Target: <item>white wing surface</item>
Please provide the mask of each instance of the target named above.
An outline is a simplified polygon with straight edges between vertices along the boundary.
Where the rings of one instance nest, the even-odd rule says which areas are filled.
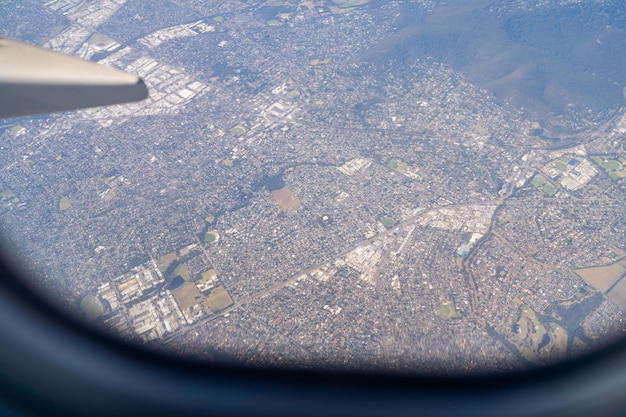
[[[11,117],[32,114],[53,112],[124,103],[142,100],[148,96],[148,91],[143,81],[137,76],[67,55],[4,38],[0,38],[0,118]]]

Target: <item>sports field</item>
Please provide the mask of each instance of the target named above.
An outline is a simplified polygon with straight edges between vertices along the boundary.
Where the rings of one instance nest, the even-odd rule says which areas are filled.
[[[275,200],[283,210],[293,209],[300,205],[300,201],[297,196],[286,186],[278,190],[272,191],[272,194]]]

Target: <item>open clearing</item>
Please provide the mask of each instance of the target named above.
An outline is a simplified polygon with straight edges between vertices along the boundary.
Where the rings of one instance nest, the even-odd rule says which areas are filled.
[[[621,162],[613,160],[608,160],[602,165],[604,169],[606,169],[608,171],[616,171],[622,168]]]
[[[614,302],[623,309],[626,309],[626,279],[621,279],[607,294],[608,298]]]
[[[542,190],[547,196],[554,196],[556,193],[556,187],[549,183],[547,183],[543,185]]]
[[[0,198],[4,200],[5,199],[9,199],[15,197],[15,195],[12,190],[8,189],[5,189],[0,192]]]
[[[211,292],[207,297],[204,305],[214,311],[221,310],[233,304],[233,302],[228,293],[224,287],[220,285],[212,290]]]
[[[99,33],[94,33],[87,41],[87,43],[94,45],[99,45],[97,46],[105,47],[114,43],[116,42],[112,39],[106,36]]]
[[[300,201],[295,195],[287,186],[286,186],[278,190],[272,191],[272,195],[281,208],[281,209],[286,210],[295,208],[300,205]]]
[[[536,187],[541,187],[548,182],[546,180],[543,176],[539,174],[537,175],[536,175],[532,181],[532,185]]]
[[[187,282],[172,290],[171,289],[172,294],[178,305],[183,311],[203,301],[204,297],[200,292],[197,287],[194,283]]]
[[[527,360],[533,363],[540,363],[539,356],[539,347],[542,341],[547,335],[545,327],[540,323],[533,310],[523,304],[520,308],[518,321],[513,327],[513,341],[520,352]]]
[[[17,136],[25,132],[26,130],[25,128],[20,125],[14,125],[10,130],[10,134],[13,136]]]
[[[217,272],[213,269],[206,271],[201,274],[201,280],[207,281],[213,279],[214,276],[215,278],[216,273]]]
[[[178,259],[177,253],[178,252],[174,251],[165,255],[161,256],[157,262],[157,266],[160,271],[161,271],[164,275],[170,265]]]
[[[555,164],[554,164],[557,169],[562,172],[566,172],[567,170],[567,166],[565,163],[558,161],[559,162],[555,162]]]
[[[545,348],[551,358],[564,358],[567,352],[568,336],[566,330],[560,326],[554,323],[550,323],[550,329],[549,334],[551,339],[549,344]]]
[[[104,307],[101,302],[96,296],[92,295],[87,295],[81,300],[80,307],[81,311],[85,314],[87,320],[91,321],[102,315],[104,312]]]
[[[580,269],[573,271],[578,275],[595,288],[604,293],[615,284],[618,279],[626,273],[626,267],[622,266],[623,261],[606,266]]]
[[[310,61],[310,65],[313,66],[322,65],[330,63],[330,58],[325,58],[327,59],[313,59]]]
[[[333,0],[333,3],[337,6],[341,8],[346,8],[364,5],[368,3],[370,1],[368,0]]]
[[[395,224],[395,220],[393,218],[389,217],[385,217],[380,220],[384,227],[388,229],[392,228]]]
[[[189,272],[187,268],[184,264],[181,263],[181,264],[177,266],[175,270],[173,272],[172,276],[181,276],[185,281],[189,281],[191,280]]]
[[[59,205],[60,210],[63,211],[68,209],[71,207],[71,203],[68,197],[66,196],[65,196],[61,198]]]
[[[387,163],[387,167],[396,171],[401,174],[403,174],[407,171],[408,167],[409,166],[405,163],[401,161],[397,160],[391,160],[391,161]]]
[[[206,271],[201,274],[201,278],[196,281],[196,283],[203,291],[205,290],[204,285],[212,283],[214,280],[216,275],[216,271],[212,269],[207,271]]]
[[[440,305],[439,310],[439,314],[443,320],[449,320],[455,318],[460,318],[461,316],[457,310],[452,302],[442,302]]]
[[[208,243],[212,243],[218,241],[219,236],[217,232],[213,231],[206,233],[203,238],[203,242]]]
[[[546,361],[553,361],[565,357],[567,351],[568,335],[565,329],[555,323],[549,323],[546,327],[540,322],[535,312],[529,307],[525,305],[521,305],[518,321],[514,324],[512,336],[513,342],[517,347],[521,354],[529,361],[533,363],[540,364]]]
[[[624,160],[621,156],[618,161],[618,159],[611,159],[611,157],[601,156],[592,156],[591,159],[605,170],[611,180],[616,181],[626,177],[626,169],[624,166]]]
[[[237,125],[230,130],[230,132],[232,135],[237,137],[242,135],[246,133],[246,128],[241,125]]]

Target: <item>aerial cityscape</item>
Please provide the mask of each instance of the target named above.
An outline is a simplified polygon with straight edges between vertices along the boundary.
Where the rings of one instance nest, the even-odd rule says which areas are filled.
[[[239,0],[198,2],[190,0],[6,0],[1,7],[0,34],[140,75],[149,87],[151,97],[138,103],[0,121],[0,225],[9,253],[22,258],[33,288],[65,311],[120,339],[175,356],[201,361],[226,360],[261,366],[381,370],[435,374],[500,373],[553,363],[589,352],[621,337],[626,330],[626,15],[621,1],[531,0],[478,0],[441,2],[433,0]]]

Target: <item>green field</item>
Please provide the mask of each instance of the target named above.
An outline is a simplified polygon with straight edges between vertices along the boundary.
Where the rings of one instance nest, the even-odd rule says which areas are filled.
[[[449,320],[455,318],[459,318],[461,317],[460,313],[456,310],[455,305],[451,302],[442,302],[439,307],[439,314],[441,318],[445,320]]]
[[[567,331],[555,323],[550,323],[550,329],[549,334],[551,341],[544,349],[545,351],[549,352],[549,356],[554,359],[566,357],[565,356],[567,352],[568,336]]]
[[[611,180],[616,181],[626,177],[626,166],[625,168],[626,160],[622,157],[615,159],[610,159],[610,157],[592,156],[591,159],[603,169],[607,174]]]
[[[216,271],[212,269],[207,271],[206,271],[201,274],[201,278],[196,282],[200,283],[203,283],[211,281],[216,275]]]
[[[59,203],[59,209],[62,211],[69,209],[71,207],[71,203],[68,197],[67,196],[63,196],[65,197],[62,197]]]
[[[397,160],[390,160],[386,165],[387,167],[396,171],[402,174],[404,174],[408,168],[407,164],[401,161]]]
[[[516,324],[516,328],[513,332],[513,341],[520,352],[528,361],[535,363],[540,363],[539,358],[539,345],[547,333],[546,329],[539,321],[534,311],[527,306],[520,306],[519,318]]]
[[[547,196],[554,196],[556,193],[556,187],[549,183],[547,183],[543,185],[542,190]]]
[[[601,166],[603,165],[603,159],[599,156],[591,156],[590,159],[594,161],[597,164]]]
[[[20,125],[16,125],[12,127],[11,126],[10,133],[12,136],[16,136],[25,131],[25,128]]]
[[[181,263],[181,264],[176,267],[172,274],[172,276],[180,276],[186,281],[190,281],[191,279],[190,275],[187,268],[184,264]]]
[[[512,340],[520,352],[528,361],[538,364],[558,359],[564,357],[567,351],[568,337],[567,331],[555,323],[550,322],[545,326],[541,323],[535,312],[529,307],[521,304],[518,319],[513,328],[512,335]]]
[[[505,224],[509,222],[515,218],[514,214],[509,212],[503,211],[496,218],[496,226],[500,226]]]
[[[87,295],[81,300],[80,307],[81,311],[84,313],[87,320],[90,321],[94,320],[100,316],[104,313],[104,307],[98,297],[94,295]]]
[[[104,35],[98,33],[94,33],[87,41],[87,43],[92,44],[104,46],[111,44],[115,42],[114,40]]]
[[[230,131],[230,133],[234,136],[240,136],[246,133],[246,129],[241,125],[240,125],[233,127]]]
[[[4,200],[6,199],[10,199],[14,197],[15,197],[15,195],[12,190],[8,189],[6,189],[1,192],[0,193],[0,198]]]
[[[532,181],[532,185],[536,187],[541,187],[548,182],[547,181],[542,175],[541,175],[539,174],[535,176]]]
[[[562,172],[566,172],[567,170],[567,166],[565,163],[558,161],[553,165],[558,169],[558,170]]]
[[[622,164],[618,161],[614,160],[608,160],[602,164],[602,166],[605,170],[610,171],[616,171],[622,168]]]
[[[346,8],[364,5],[368,3],[370,1],[368,0],[332,0],[335,5],[341,8]]]
[[[217,234],[214,232],[210,232],[206,233],[203,239],[204,242],[207,243],[212,243],[216,241],[217,239]]]
[[[395,220],[390,217],[385,217],[380,220],[384,227],[385,227],[388,229],[392,228],[395,224]]]

